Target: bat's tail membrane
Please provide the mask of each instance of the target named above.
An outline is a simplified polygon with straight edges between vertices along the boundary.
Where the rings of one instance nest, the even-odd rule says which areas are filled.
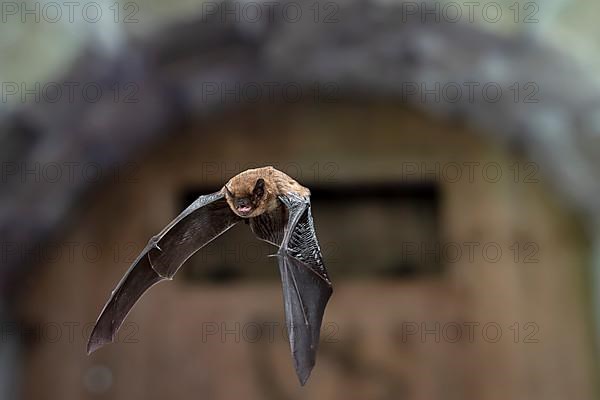
[[[129,270],[112,294],[101,313],[91,334],[89,340],[87,347],[87,353],[90,354],[107,343],[113,342],[117,331],[132,308],[147,289],[166,278],[160,276],[151,266],[148,254],[144,254]]]

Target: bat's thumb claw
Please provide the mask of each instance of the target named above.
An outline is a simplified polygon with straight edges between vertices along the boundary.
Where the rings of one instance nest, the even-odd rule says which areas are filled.
[[[152,248],[155,248],[162,252],[163,251],[159,245],[158,242],[160,239],[160,237],[158,236],[153,236],[149,241],[148,245]]]

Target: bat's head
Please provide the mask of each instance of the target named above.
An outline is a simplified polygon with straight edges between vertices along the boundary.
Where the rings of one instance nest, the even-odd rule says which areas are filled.
[[[267,181],[263,177],[250,175],[244,175],[240,174],[229,181],[224,188],[227,201],[234,213],[244,218],[255,217],[265,212],[270,208],[270,204],[274,198],[273,193]]]

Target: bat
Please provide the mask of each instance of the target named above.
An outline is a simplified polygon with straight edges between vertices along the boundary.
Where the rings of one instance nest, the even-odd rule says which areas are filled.
[[[269,166],[245,171],[233,177],[217,192],[199,197],[157,235],[153,236],[113,291],[97,320],[88,342],[86,353],[90,354],[105,344],[113,342],[116,334],[129,312],[143,294],[152,286],[164,280],[171,280],[185,261],[200,249],[241,221],[245,221],[259,239],[278,247],[276,254],[283,288],[283,297],[286,323],[294,366],[301,385],[306,383],[315,364],[322,320],[326,305],[333,291],[316,235],[311,212],[310,191],[284,173]]]

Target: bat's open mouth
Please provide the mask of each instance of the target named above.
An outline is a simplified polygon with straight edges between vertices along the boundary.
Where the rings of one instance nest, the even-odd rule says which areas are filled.
[[[241,205],[243,206],[238,206],[237,209],[240,213],[245,214],[249,213],[252,209],[252,207],[248,205]]]

